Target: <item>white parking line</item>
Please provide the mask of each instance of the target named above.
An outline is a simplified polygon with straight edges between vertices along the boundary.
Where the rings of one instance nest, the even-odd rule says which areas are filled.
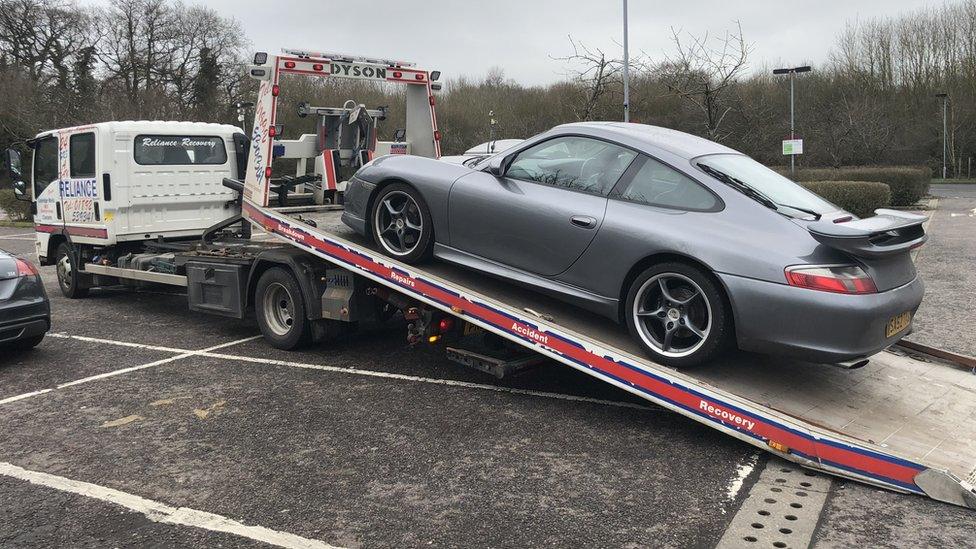
[[[200,356],[269,365],[308,369],[337,373],[440,385],[507,393],[571,401],[584,402],[624,408],[631,408],[640,410],[659,411],[665,410],[627,402],[615,401],[565,394],[531,390],[436,378],[431,378],[386,372],[277,360],[207,352],[201,352]]]
[[[227,533],[281,547],[299,549],[337,549],[336,547],[321,541],[302,537],[291,533],[273,530],[265,527],[248,525],[223,516],[186,507],[176,507],[111,488],[41,472],[32,471],[4,462],[0,462],[0,474],[64,492],[76,494],[116,505],[141,514],[153,522],[198,528],[216,532]]]
[[[4,235],[0,235],[0,239],[18,239],[33,240],[36,233],[17,233],[19,234]],[[22,238],[24,237],[31,237],[29,238]]]
[[[163,360],[171,361],[191,356],[201,356],[226,360],[268,365],[308,369],[328,372],[440,385],[562,400],[588,403],[647,411],[666,412],[663,408],[645,406],[640,404],[549,392],[514,388],[485,384],[409,375],[378,371],[313,364],[211,352],[217,348],[194,351],[113,340],[63,334],[58,334],[54,336],[90,342],[182,353],[180,356]],[[261,337],[255,336],[244,340],[227,344],[227,346]],[[34,395],[26,394],[23,398]],[[0,399],[0,404],[6,402]],[[51,391],[47,389],[41,392]]]
[[[183,350],[164,348],[169,352],[179,352],[183,353],[171,357],[140,365],[104,373],[60,384],[52,388],[47,388],[18,395],[4,399],[0,399],[0,405],[6,404],[48,393],[60,389],[70,387],[153,367],[190,357],[204,354],[208,352],[253,340],[262,336],[257,335],[195,351],[191,350]],[[129,344],[122,342],[114,342],[109,339],[97,342],[111,343],[128,347],[161,350],[155,346],[136,344]],[[92,341],[96,338],[83,338],[83,336],[66,336],[75,339]],[[54,337],[61,337],[60,333]]]
[[[50,337],[66,339],[72,339],[80,341],[95,343],[104,343],[146,350],[160,351],[181,354],[195,352],[187,349],[150,345],[137,343],[132,343],[114,340],[110,340],[85,336],[81,336],[58,332],[49,332],[45,337]]]

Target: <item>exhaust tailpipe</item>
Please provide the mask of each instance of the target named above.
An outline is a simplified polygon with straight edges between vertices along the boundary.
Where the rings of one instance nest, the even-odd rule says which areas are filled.
[[[869,358],[858,358],[850,360],[833,363],[829,365],[843,369],[851,370],[858,369],[863,367],[869,363]]]

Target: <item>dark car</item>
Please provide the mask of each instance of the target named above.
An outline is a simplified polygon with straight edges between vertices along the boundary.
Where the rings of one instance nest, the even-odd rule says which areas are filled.
[[[0,346],[27,349],[32,348],[39,344],[50,327],[50,305],[37,268],[28,260],[14,256],[0,249]]]
[[[658,361],[675,367],[706,362],[732,343],[744,350],[788,355],[809,361],[858,366],[911,331],[911,318],[922,300],[923,290],[909,253],[925,241],[924,216],[879,209],[874,217],[859,219],[742,154],[717,143],[672,130],[645,125],[593,122],[562,125],[473,165],[460,165],[414,156],[383,156],[366,165],[349,181],[342,220],[359,233],[373,237],[384,253],[408,264],[431,256],[534,288],[626,324],[638,342]]]

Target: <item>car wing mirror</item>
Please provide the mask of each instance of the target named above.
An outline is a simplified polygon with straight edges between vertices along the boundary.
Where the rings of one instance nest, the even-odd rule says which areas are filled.
[[[506,157],[499,155],[495,155],[487,160],[485,171],[497,177],[501,177],[504,176],[506,164]]]

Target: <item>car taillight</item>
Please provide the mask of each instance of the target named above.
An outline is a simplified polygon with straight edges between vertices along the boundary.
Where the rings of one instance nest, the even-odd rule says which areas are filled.
[[[787,280],[790,285],[821,291],[849,294],[864,294],[877,293],[877,288],[874,282],[864,270],[857,266],[822,266],[810,267],[798,266],[796,267],[787,267],[785,272]]]
[[[33,264],[26,260],[17,258],[15,261],[17,266],[17,277],[33,276],[37,276],[39,273],[37,269]]]

